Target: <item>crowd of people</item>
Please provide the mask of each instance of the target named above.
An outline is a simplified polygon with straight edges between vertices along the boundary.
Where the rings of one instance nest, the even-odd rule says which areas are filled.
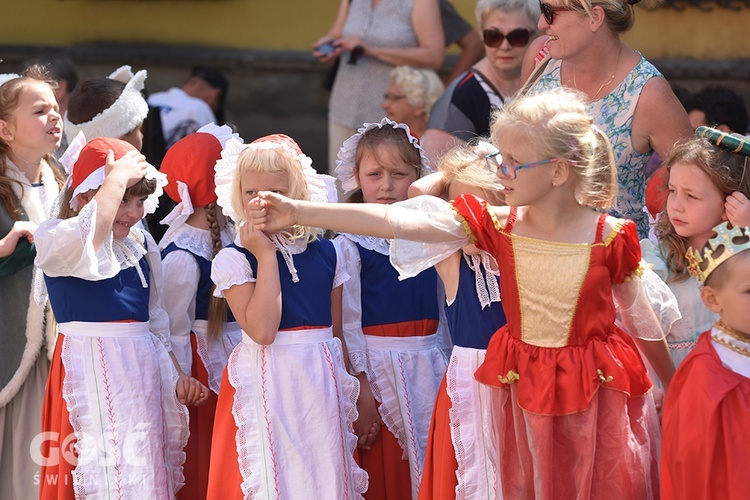
[[[78,82],[69,60],[48,55],[30,62],[22,74],[0,74],[0,295],[4,333],[0,338],[0,498],[366,499],[745,498],[750,482],[743,469],[750,446],[750,149],[744,100],[728,88],[711,86],[693,94],[671,86],[658,70],[620,38],[634,24],[634,0],[477,0],[479,37],[446,0],[341,0],[335,21],[311,51],[325,64],[341,59],[332,87],[329,121],[330,164],[318,170],[292,137],[279,133],[245,141],[224,119],[228,79],[214,68],[195,67],[182,87],[144,96],[146,73],[123,66],[105,77]],[[446,87],[439,77],[446,45],[457,43],[463,51]]]

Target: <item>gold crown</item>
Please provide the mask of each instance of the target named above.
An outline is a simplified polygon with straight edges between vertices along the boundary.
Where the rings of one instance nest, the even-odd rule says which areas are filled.
[[[721,264],[733,256],[746,250],[750,250],[750,228],[732,227],[727,221],[714,228],[715,236],[711,237],[703,249],[703,258],[697,250],[690,248],[685,255],[689,261],[688,272],[700,282],[704,283],[710,274]]]

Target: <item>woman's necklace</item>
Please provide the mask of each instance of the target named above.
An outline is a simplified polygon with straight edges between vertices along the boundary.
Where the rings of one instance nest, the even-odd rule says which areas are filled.
[[[621,42],[615,65],[611,76],[608,81],[604,82],[597,90],[595,94],[591,97],[591,101],[596,101],[599,95],[603,88],[611,83],[614,79],[616,75],[617,69],[619,65],[619,61],[623,50],[623,45]],[[578,86],[576,80],[576,73],[575,66],[573,66],[573,82],[574,86],[577,90],[581,90]]]

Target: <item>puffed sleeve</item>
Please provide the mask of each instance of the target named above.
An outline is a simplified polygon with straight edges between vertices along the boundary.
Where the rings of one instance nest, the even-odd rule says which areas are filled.
[[[424,270],[443,260],[457,251],[470,242],[461,222],[449,203],[437,197],[423,195],[401,202],[389,205],[387,216],[395,237],[390,243],[390,262],[399,273],[399,279],[403,280],[417,275]]]
[[[343,318],[343,330],[350,361],[352,373],[367,372],[368,363],[366,342],[361,323],[361,263],[360,256],[355,243],[341,235],[332,240],[342,258],[342,262],[345,267],[350,279],[343,284],[342,304]]]
[[[644,239],[640,242],[643,260],[649,264],[654,272],[662,281],[667,282],[669,277],[669,274],[665,258],[662,255],[660,247],[654,244],[654,242],[648,239]]]
[[[35,232],[35,242],[37,254],[34,264],[50,277],[70,276],[90,280],[99,280],[112,278],[120,272],[120,265],[113,251],[113,236],[111,231],[98,251],[94,247],[93,242],[97,213],[97,204],[95,198],[83,207],[77,217],[66,219],[50,219],[41,223]]]
[[[190,342],[190,334],[195,317],[196,299],[198,284],[200,277],[200,270],[194,257],[188,251],[178,250],[166,255],[163,260],[164,288],[167,292],[163,298],[164,308],[170,319],[172,348],[179,363],[185,373],[191,373],[192,361],[192,350]]]
[[[224,297],[224,291],[234,286],[256,281],[250,264],[244,255],[236,249],[230,247],[222,249],[216,256],[212,262],[211,277],[216,286],[214,292],[214,296],[219,297]]]
[[[350,279],[350,275],[346,266],[345,258],[341,252],[341,250],[338,246],[334,244],[334,249],[336,257],[336,263],[333,283],[331,287],[335,288],[341,285],[346,282]]]
[[[636,276],[640,276],[644,269],[641,259],[641,249],[638,237],[636,225],[633,221],[624,219],[619,219],[604,241],[606,249],[606,261],[610,276],[613,284],[620,284]]]

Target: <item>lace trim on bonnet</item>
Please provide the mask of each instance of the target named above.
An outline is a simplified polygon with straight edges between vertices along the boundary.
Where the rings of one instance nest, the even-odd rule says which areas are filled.
[[[398,129],[403,129],[406,133],[407,137],[412,145],[418,150],[420,157],[420,178],[435,172],[431,167],[422,147],[419,144],[418,139],[411,134],[408,125],[402,123],[398,123],[387,118],[383,118],[379,123],[367,123],[358,129],[357,133],[350,137],[344,142],[337,155],[335,172],[344,192],[349,193],[359,188],[355,175],[357,147],[365,132],[374,128],[382,128],[388,126]]]

